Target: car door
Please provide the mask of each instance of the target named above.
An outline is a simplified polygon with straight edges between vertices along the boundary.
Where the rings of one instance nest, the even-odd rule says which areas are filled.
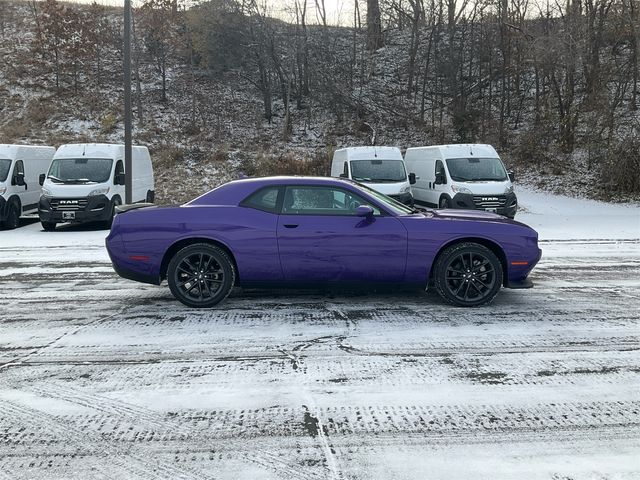
[[[387,214],[350,190],[327,186],[302,185],[286,187],[277,229],[279,255],[285,280],[300,282],[351,281],[366,282],[400,281],[404,278],[407,250],[407,231],[399,220]],[[371,205],[375,215],[369,219],[357,216],[355,211],[358,205]]]

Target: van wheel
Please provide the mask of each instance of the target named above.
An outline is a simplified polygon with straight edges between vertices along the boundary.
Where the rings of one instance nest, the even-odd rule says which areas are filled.
[[[442,209],[446,209],[451,208],[450,202],[448,198],[446,197],[442,197],[440,200],[439,204],[439,208]]]
[[[455,305],[466,307],[478,306],[491,302],[501,288],[503,280],[502,264],[495,254],[485,246],[476,243],[467,242],[452,245],[442,252],[435,266],[433,279],[437,291],[444,300]]]
[[[41,223],[43,230],[48,232],[53,231],[55,230],[57,223],[55,222],[51,222],[41,221]]]
[[[210,244],[198,243],[183,248],[173,257],[169,263],[167,271],[167,278],[170,289],[175,298],[185,305],[196,308],[203,308],[210,307],[224,300],[230,293],[234,285],[236,272],[232,262],[226,252],[219,248]]]
[[[14,201],[9,204],[6,221],[4,223],[4,228],[9,229],[14,229],[19,227],[19,221],[20,215],[19,208],[16,202]]]
[[[146,203],[153,203],[154,201],[155,195],[153,191],[148,191],[146,197]]]
[[[116,215],[116,211],[115,211],[117,206],[121,205],[121,203],[117,198],[113,200],[111,207],[111,213],[109,219],[104,222],[104,226],[106,229],[110,229],[112,225],[113,221],[113,219]]]

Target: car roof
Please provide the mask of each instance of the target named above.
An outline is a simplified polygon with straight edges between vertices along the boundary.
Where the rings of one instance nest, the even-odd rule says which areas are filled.
[[[259,189],[265,187],[271,186],[294,185],[316,185],[349,187],[355,184],[350,180],[332,177],[298,176],[272,176],[270,177],[253,177],[235,180],[224,184],[196,198],[188,203],[190,205],[237,205],[249,195]]]

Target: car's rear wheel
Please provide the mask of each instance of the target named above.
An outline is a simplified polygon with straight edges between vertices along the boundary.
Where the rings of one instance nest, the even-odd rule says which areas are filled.
[[[188,306],[198,308],[210,307],[225,299],[230,294],[235,282],[235,268],[227,253],[214,245],[204,243],[200,243],[185,247],[175,254],[169,263],[167,273],[167,278],[171,292],[179,301]]]
[[[443,299],[455,305],[469,307],[482,305],[491,302],[501,288],[503,277],[502,264],[495,254],[485,246],[476,243],[466,242],[450,246],[439,256],[435,267],[433,279],[438,292]]]

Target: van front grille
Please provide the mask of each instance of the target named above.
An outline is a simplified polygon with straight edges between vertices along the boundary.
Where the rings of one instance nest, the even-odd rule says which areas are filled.
[[[50,201],[51,211],[76,211],[85,210],[85,209],[89,201],[85,198],[78,198],[74,199],[51,199]]]
[[[482,209],[491,208],[497,208],[504,207],[506,203],[506,196],[502,195],[487,195],[485,196],[474,196],[473,199],[474,205],[478,208],[484,208]]]

